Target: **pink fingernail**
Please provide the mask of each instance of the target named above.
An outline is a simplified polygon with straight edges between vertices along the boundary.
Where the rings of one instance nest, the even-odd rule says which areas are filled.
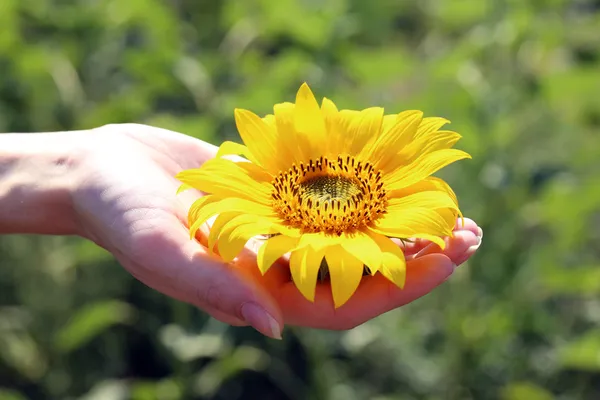
[[[241,313],[245,321],[255,329],[266,336],[279,340],[282,339],[280,326],[276,320],[262,307],[255,303],[245,303],[241,309]]]
[[[483,233],[480,228],[479,230],[479,234],[476,236],[477,240],[477,244],[470,247],[470,248],[474,248],[474,250],[477,250],[480,246],[482,242],[483,234]]]

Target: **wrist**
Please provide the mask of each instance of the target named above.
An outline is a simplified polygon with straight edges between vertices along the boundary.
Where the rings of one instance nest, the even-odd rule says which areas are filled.
[[[77,146],[76,136],[82,135],[82,132],[56,132],[57,133],[13,134],[0,134],[0,233],[65,234],[77,234],[79,229],[72,202],[72,194],[78,185],[80,165],[83,157],[82,152]]]

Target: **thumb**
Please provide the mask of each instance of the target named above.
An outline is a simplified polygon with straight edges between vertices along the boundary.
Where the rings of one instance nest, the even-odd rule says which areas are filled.
[[[265,288],[259,284],[248,269],[241,266],[234,266],[208,254],[205,248],[194,240],[190,240],[188,232],[178,219],[174,216],[155,225],[161,228],[138,232],[134,240],[135,250],[124,256],[121,262],[134,276],[148,286],[176,299],[195,305],[220,320],[239,322],[243,321],[268,337],[280,339],[283,326],[283,320],[280,308]]]

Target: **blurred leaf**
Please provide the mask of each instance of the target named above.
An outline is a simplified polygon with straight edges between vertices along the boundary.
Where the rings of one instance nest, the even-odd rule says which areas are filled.
[[[559,354],[560,360],[563,366],[570,368],[591,371],[600,371],[600,330],[593,330],[561,347]]]
[[[131,397],[132,400],[175,400],[183,398],[183,395],[181,385],[174,379],[163,379],[165,380],[153,381],[137,381],[132,384]]]
[[[27,397],[19,392],[15,390],[8,389],[0,387],[0,400],[27,400]]]
[[[232,353],[223,357],[219,360],[213,362],[197,375],[195,385],[195,392],[200,395],[205,396],[213,396],[214,394],[226,380],[230,379],[242,370],[250,370],[259,371],[263,370],[269,365],[270,359],[267,353],[260,349],[247,346],[240,346]]]
[[[106,301],[101,301],[86,305],[77,310],[67,323],[57,332],[54,343],[56,348],[60,351],[66,353],[72,351],[81,347],[113,325],[121,323],[130,323],[135,315],[135,311],[129,304],[115,300],[108,300]]]
[[[41,378],[47,370],[48,366],[48,361],[41,347],[26,329],[20,328],[15,329],[0,330],[0,361],[2,361],[9,367],[15,370],[24,377],[29,380],[35,381]]]
[[[96,383],[89,392],[79,398],[79,400],[124,400],[129,399],[129,386],[126,381],[112,380],[107,380]]]
[[[516,383],[512,383],[503,389],[503,393],[502,400],[553,400],[554,396],[549,392],[543,388],[538,386],[533,383],[529,382],[520,382]]]
[[[222,333],[218,334],[207,333],[197,334],[191,334],[187,333],[179,326],[172,324],[163,327],[160,332],[159,337],[164,346],[171,350],[176,357],[182,361],[190,361],[198,358],[207,357],[217,357],[222,353],[230,350],[230,343],[223,337]]]
[[[600,266],[596,266],[558,269],[546,270],[541,278],[544,285],[552,294],[590,295],[600,294]]]
[[[273,104],[293,100],[300,83],[307,80],[318,98],[329,97],[342,109],[384,106],[389,113],[412,108],[453,121],[449,128],[464,136],[456,146],[473,154],[473,160],[454,165],[439,174],[453,186],[465,215],[477,221],[486,233],[482,247],[443,284],[419,300],[343,333],[287,328],[282,343],[264,339],[250,329],[228,328],[190,305],[174,301],[132,279],[110,253],[83,239],[0,235],[0,385],[33,398],[130,397],[142,400],[206,398],[457,400],[548,399],[558,392],[563,400],[598,398],[598,387],[592,383],[599,371],[600,281],[600,139],[600,9],[598,0],[443,0],[409,1],[320,0],[172,1],[150,0],[0,0],[0,133],[82,129],[120,122],[148,123],[215,143],[239,139],[233,116],[233,108],[245,108],[262,115],[273,112]],[[134,323],[136,329],[116,329],[115,325]]]

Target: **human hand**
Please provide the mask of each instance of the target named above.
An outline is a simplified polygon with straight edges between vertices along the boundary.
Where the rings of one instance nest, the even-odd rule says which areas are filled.
[[[318,285],[314,304],[305,299],[290,280],[288,262],[282,259],[261,277],[255,259],[257,240],[252,240],[245,251],[230,265],[210,255],[202,244],[206,237],[207,227],[201,230],[197,240],[190,240],[186,225],[188,208],[201,193],[190,191],[175,195],[180,182],[174,178],[179,171],[198,167],[216,154],[217,148],[199,140],[167,130],[134,124],[104,126],[81,135],[81,179],[73,191],[72,200],[81,235],[92,240],[112,253],[131,274],[145,284],[171,297],[197,306],[215,318],[232,325],[250,325],[267,336],[279,338],[284,324],[329,329],[349,329],[388,311],[406,304],[428,293],[451,275],[456,266],[464,262],[474,253],[481,242],[482,231],[472,220],[466,219],[464,227],[459,225],[443,252],[436,245],[421,240],[406,246],[407,277],[403,291],[378,274],[364,278],[355,294],[344,306],[334,310],[328,283]]]

